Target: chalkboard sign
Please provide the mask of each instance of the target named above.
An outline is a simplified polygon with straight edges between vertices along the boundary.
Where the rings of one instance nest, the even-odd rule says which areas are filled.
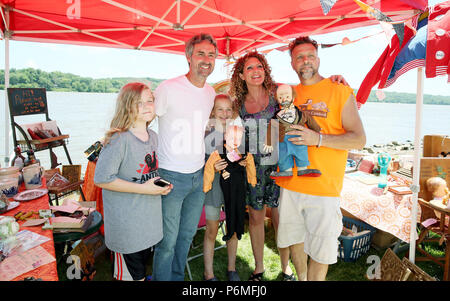
[[[7,88],[8,95],[9,107],[11,116],[27,115],[36,114],[42,114],[47,113],[47,105],[46,92],[45,88]]]

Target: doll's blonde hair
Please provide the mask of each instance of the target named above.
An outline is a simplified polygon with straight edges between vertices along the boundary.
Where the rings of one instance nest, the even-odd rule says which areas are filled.
[[[151,93],[151,89],[148,84],[141,82],[132,82],[123,86],[120,91],[117,98],[116,103],[115,111],[114,115],[110,124],[110,129],[106,132],[104,142],[105,146],[110,140],[113,134],[128,131],[135,121],[136,121],[138,113],[138,103],[144,90],[148,89]],[[151,121],[148,121],[146,125],[148,127]]]

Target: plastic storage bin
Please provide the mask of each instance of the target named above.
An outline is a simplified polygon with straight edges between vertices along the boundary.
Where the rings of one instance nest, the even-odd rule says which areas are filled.
[[[369,250],[373,236],[377,230],[375,228],[361,221],[352,219],[344,216],[343,219],[343,225],[347,228],[352,229],[354,224],[357,228],[359,233],[365,230],[369,230],[370,232],[355,237],[349,236],[340,235],[338,239],[340,243],[338,249],[338,258],[342,259],[345,262],[354,262],[358,259]]]

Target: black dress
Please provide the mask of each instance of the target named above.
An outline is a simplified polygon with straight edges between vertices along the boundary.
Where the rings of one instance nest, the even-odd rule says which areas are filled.
[[[238,163],[246,159],[246,155],[237,161],[232,162],[228,159],[226,154],[227,152],[224,146],[222,146],[222,151],[219,153],[221,158],[226,160],[228,165],[224,170],[230,173],[230,176],[225,180],[221,174],[220,179],[220,184],[224,197],[226,220],[226,234],[221,238],[225,241],[229,240],[235,232],[239,241],[244,231],[246,204],[246,195],[247,183],[246,168]],[[240,152],[241,154],[245,152]]]

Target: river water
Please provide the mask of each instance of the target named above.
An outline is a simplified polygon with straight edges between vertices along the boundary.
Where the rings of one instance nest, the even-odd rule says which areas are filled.
[[[88,162],[84,155],[84,150],[103,136],[108,126],[114,110],[116,93],[87,93],[65,92],[54,92],[48,91],[47,97],[49,116],[52,120],[56,120],[62,133],[70,135],[67,145],[73,164],[82,164],[83,174]],[[383,144],[395,141],[401,143],[409,140],[414,142],[415,120],[415,104],[383,103],[369,103],[363,105],[360,110],[360,115],[365,128],[368,146],[375,144]],[[450,106],[442,105],[424,105],[423,110],[422,135],[433,134],[450,135]],[[4,91],[0,91],[0,164],[4,167]],[[23,124],[44,121],[45,115],[30,115],[17,118],[18,124]],[[37,157],[41,160],[42,166],[50,168],[49,151],[37,152]],[[68,164],[63,148],[55,148],[55,153],[61,163]],[[157,131],[157,125],[155,121],[151,127]],[[12,137],[9,152],[13,151]]]

